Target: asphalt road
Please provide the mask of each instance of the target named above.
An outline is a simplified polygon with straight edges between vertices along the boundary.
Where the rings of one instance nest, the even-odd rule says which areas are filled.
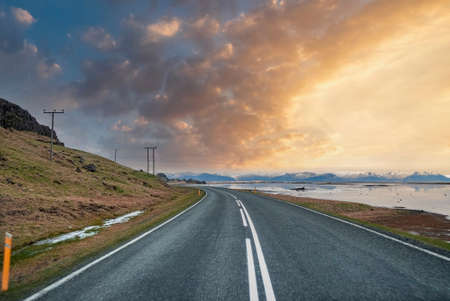
[[[49,288],[44,294],[33,295],[43,300],[259,300],[450,300],[450,262],[446,256],[442,258],[328,217],[285,203],[247,193],[215,188],[205,188],[209,195],[194,207],[157,230],[99,261],[83,271],[79,271]]]

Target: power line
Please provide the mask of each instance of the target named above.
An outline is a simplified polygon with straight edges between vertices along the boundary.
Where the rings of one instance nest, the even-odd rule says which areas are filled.
[[[155,150],[158,148],[155,146],[152,146],[148,147],[144,147],[147,151],[147,173],[149,173],[149,150],[152,149],[152,153],[153,169],[153,175],[155,175]]]
[[[57,114],[63,114],[64,112],[64,110],[58,111],[55,109],[52,111],[48,111],[44,109],[43,112],[45,114],[50,114],[52,115],[51,128],[51,143],[50,156],[50,160],[53,160],[53,147],[54,129],[54,115]]]

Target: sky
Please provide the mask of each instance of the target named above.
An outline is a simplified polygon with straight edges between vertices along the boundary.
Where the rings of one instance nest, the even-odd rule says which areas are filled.
[[[215,0],[159,0],[36,1],[0,0],[0,96],[29,110],[41,123],[49,124],[49,117],[41,113],[43,109],[65,109],[65,114],[56,117],[56,131],[66,146],[96,153],[111,159],[117,148],[119,163],[139,169],[146,166],[145,146],[157,145],[157,170],[167,172],[194,171],[211,171],[232,174],[253,172],[268,173],[306,171],[396,171],[401,172],[426,171],[450,174],[450,0],[270,0],[227,1]]]

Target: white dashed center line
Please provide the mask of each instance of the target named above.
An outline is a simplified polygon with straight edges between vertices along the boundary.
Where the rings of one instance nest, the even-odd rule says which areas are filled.
[[[240,213],[242,218],[243,226],[246,227],[247,227],[247,223],[243,212],[241,208],[240,211]]]

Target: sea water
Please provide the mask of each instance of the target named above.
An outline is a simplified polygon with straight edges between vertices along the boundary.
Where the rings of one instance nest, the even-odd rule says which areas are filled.
[[[321,184],[309,183],[305,184],[291,183],[216,183],[208,185],[236,189],[254,189],[272,194],[282,194],[300,197],[307,197],[321,199],[355,202],[381,207],[396,208],[402,208],[426,211],[450,216],[450,184],[410,184],[390,183],[386,184],[374,183],[354,183],[332,184]],[[292,189],[304,187],[304,190],[294,190]]]

